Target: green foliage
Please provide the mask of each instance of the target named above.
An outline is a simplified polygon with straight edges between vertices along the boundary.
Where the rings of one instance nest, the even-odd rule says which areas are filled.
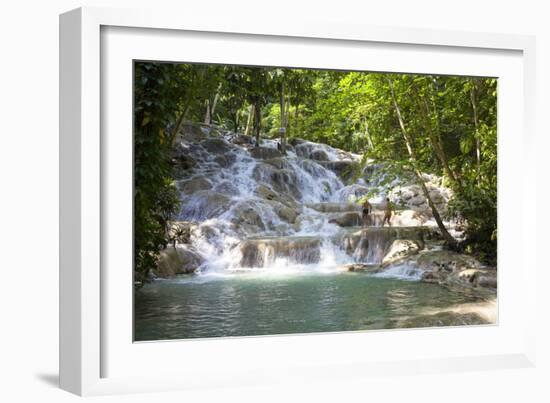
[[[159,251],[166,246],[166,229],[168,221],[176,211],[179,205],[178,196],[171,179],[170,153],[171,149],[170,135],[166,130],[168,123],[174,121],[177,108],[178,98],[175,94],[172,77],[177,71],[174,65],[151,63],[135,63],[134,133],[134,249],[135,280],[142,282],[146,279],[149,269],[155,268]]]
[[[144,254],[138,270],[151,266],[161,241],[162,226],[165,215],[159,213],[162,189],[170,188],[169,153],[173,136],[174,123],[181,119],[204,122],[210,108],[215,106],[210,123],[238,132],[248,131],[262,137],[278,138],[280,125],[285,124],[287,137],[297,137],[320,142],[363,155],[363,167],[371,160],[383,163],[387,170],[379,185],[388,188],[395,177],[412,176],[413,168],[442,176],[445,184],[454,189],[454,197],[450,204],[451,214],[465,218],[467,238],[465,246],[491,263],[496,257],[496,163],[497,157],[496,102],[497,80],[491,78],[333,71],[217,65],[136,63],[136,220],[136,233],[148,239],[136,243],[137,250]],[[392,97],[392,87],[416,157],[413,165],[400,125]],[[146,230],[157,235],[153,238],[145,237]]]
[[[464,218],[467,222],[466,232],[467,236],[465,244],[466,251],[477,255],[483,260],[492,265],[496,265],[497,229],[497,181],[496,128],[482,124],[477,134],[481,139],[481,165],[479,174],[474,163],[470,161],[463,171],[462,182],[463,186],[449,203],[450,214]]]

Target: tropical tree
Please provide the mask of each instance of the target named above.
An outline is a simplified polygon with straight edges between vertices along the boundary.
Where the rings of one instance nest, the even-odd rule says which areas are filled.
[[[135,63],[134,120],[134,248],[135,280],[141,283],[145,280],[150,269],[155,268],[159,251],[166,246],[167,242],[165,235],[170,217],[177,211],[179,201],[172,181],[170,160],[171,144],[171,134],[166,128],[175,118],[175,112],[178,108],[179,98],[173,90],[173,83],[171,79],[177,72],[177,67],[169,64],[149,63]]]

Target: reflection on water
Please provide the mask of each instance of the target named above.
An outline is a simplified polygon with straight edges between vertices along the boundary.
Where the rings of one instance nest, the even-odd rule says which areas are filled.
[[[356,273],[273,275],[240,273],[226,276],[196,276],[156,282],[145,286],[135,293],[135,341],[191,338],[300,333],[446,325],[487,323],[494,322],[495,315],[483,318],[478,312],[496,312],[496,303],[475,293],[456,292],[433,284],[385,278],[378,278]]]

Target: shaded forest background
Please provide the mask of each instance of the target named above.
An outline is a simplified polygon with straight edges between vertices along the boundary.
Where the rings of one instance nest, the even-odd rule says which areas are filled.
[[[449,204],[449,215],[466,223],[466,238],[458,243],[447,231],[439,214],[426,192],[426,198],[449,248],[473,254],[489,264],[496,265],[497,216],[497,79],[491,78],[334,71],[279,68],[136,62],[134,78],[135,248],[135,272],[142,279],[150,268],[154,268],[159,251],[167,245],[166,228],[170,219],[179,209],[179,198],[173,182],[171,152],[182,124],[187,121],[219,126],[229,130],[254,136],[258,146],[263,138],[279,138],[283,153],[289,138],[297,137],[326,144],[363,155],[363,167],[370,161],[385,162],[388,178],[411,174],[424,189],[423,172],[443,176],[446,185],[453,189],[455,195]]]

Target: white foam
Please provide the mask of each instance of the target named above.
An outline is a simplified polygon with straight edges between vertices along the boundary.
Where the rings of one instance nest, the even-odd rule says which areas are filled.
[[[379,273],[373,274],[374,277],[387,278],[394,278],[404,280],[416,281],[420,280],[423,272],[423,270],[414,265],[406,264],[401,264],[392,266]]]
[[[199,144],[181,144],[191,152],[198,151],[197,164],[193,172],[194,176],[202,175],[210,181],[214,189],[230,199],[228,203],[216,206],[208,197],[209,191],[201,191],[191,195],[182,195],[182,209],[180,219],[199,222],[199,230],[194,232],[191,240],[192,245],[205,260],[204,264],[199,268],[200,276],[219,276],[251,271],[260,273],[293,274],[333,272],[339,270],[346,264],[357,262],[368,262],[377,260],[383,248],[376,239],[371,240],[368,247],[374,251],[367,256],[351,256],[340,247],[337,234],[344,230],[336,224],[328,222],[330,215],[302,206],[297,223],[292,225],[280,219],[272,204],[255,194],[259,184],[272,185],[273,170],[266,169],[254,176],[255,168],[265,163],[250,156],[248,144],[244,146],[233,144],[225,156],[230,163],[223,167],[216,163],[217,154],[207,153]],[[358,161],[360,156],[342,151],[323,144],[307,142],[295,146],[296,152],[289,151],[285,157],[286,167],[291,173],[282,184],[289,192],[279,192],[283,196],[291,197],[301,204],[329,202],[343,203],[354,202],[369,190],[369,184],[362,180],[358,183],[345,185],[337,175],[322,164],[308,158],[312,151],[323,150],[331,161]],[[267,267],[247,269],[240,267],[242,256],[238,245],[251,236],[287,236],[291,235],[320,237],[321,243],[319,262],[312,264],[299,264],[287,257],[266,258]],[[243,209],[251,209],[262,223],[257,227],[239,222]],[[383,275],[404,278],[414,278],[419,275],[411,269],[391,268]],[[277,149],[278,140],[268,139],[262,141],[262,146]],[[370,200],[375,203],[384,195],[374,195]]]

